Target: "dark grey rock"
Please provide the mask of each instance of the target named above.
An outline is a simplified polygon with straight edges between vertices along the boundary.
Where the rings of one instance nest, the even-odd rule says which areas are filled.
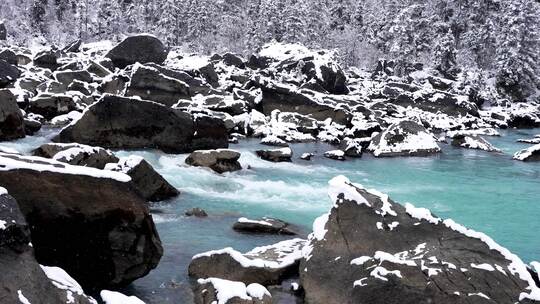
[[[59,143],[48,143],[42,145],[33,151],[33,155],[52,159],[73,165],[91,167],[101,169],[105,168],[105,165],[109,163],[115,163],[120,160],[110,151],[99,147],[95,147],[74,143],[65,144]]]
[[[237,171],[242,169],[241,165],[238,161],[241,155],[239,152],[233,150],[225,149],[219,149],[215,150],[200,150],[192,152],[185,160],[186,164],[193,166],[201,167],[205,167],[209,168],[218,173]]]
[[[32,242],[38,262],[45,265],[57,265],[65,270],[86,288],[112,288],[128,284],[145,275],[158,264],[162,254],[161,242],[144,200],[135,189],[127,176],[119,173],[65,164],[43,158],[1,154],[0,159],[0,182],[18,202],[21,210],[29,224],[31,230]]]
[[[11,64],[4,60],[0,59],[0,88],[4,88],[5,87],[11,83],[15,82],[20,76],[21,74],[20,70],[15,66]]]
[[[236,231],[247,233],[268,234],[298,235],[298,233],[290,224],[281,220],[272,218],[263,217],[263,218],[255,220],[244,218],[240,218],[234,223],[233,228]]]
[[[292,157],[293,153],[291,149],[287,147],[288,148],[275,149],[259,150],[255,151],[257,155],[258,156],[263,159],[266,160],[274,162],[290,162]]]
[[[22,113],[17,104],[17,102],[15,97],[10,90],[4,89],[0,89],[0,140],[11,140],[25,137],[25,128],[24,119]]]
[[[196,207],[185,211],[185,215],[191,217],[189,216],[202,217],[207,217],[208,215],[206,211],[200,208]]]
[[[164,44],[158,39],[149,35],[130,36],[124,40],[107,53],[106,57],[111,59],[114,64],[114,66],[122,69],[129,65],[137,63],[147,63],[151,62],[159,64],[163,63],[167,57],[168,51]]]

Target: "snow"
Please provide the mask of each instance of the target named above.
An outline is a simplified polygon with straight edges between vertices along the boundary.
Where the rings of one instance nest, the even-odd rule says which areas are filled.
[[[421,151],[429,151],[436,152],[440,151],[440,147],[438,145],[436,140],[432,134],[424,131],[420,131],[416,134],[412,133],[405,133],[400,129],[399,124],[393,124],[381,134],[380,140],[378,144],[376,144],[372,141],[367,150],[371,150],[376,157],[401,153],[412,154]],[[392,143],[386,140],[386,136],[390,134],[401,134],[406,138],[401,142]]]
[[[254,283],[247,286],[244,283],[220,279],[218,278],[209,278],[207,279],[198,279],[197,283],[202,285],[203,284],[211,284],[214,288],[216,292],[217,304],[226,304],[230,300],[234,298],[239,298],[243,300],[250,301],[254,298],[262,300],[265,295],[270,297],[271,296],[267,289],[261,285]]]
[[[0,230],[4,230],[8,227],[6,225],[7,223],[7,222],[3,220],[0,220]]]
[[[355,280],[353,283],[353,287],[360,286],[360,287],[367,286],[367,284],[363,282],[365,281],[369,278],[361,278],[363,279]]]
[[[486,295],[480,292],[478,293],[468,293],[468,296],[478,296],[489,300],[490,298]]]
[[[259,224],[259,225],[272,226],[272,223],[262,220],[251,220],[244,217],[242,217],[238,219],[237,222],[242,223]]]
[[[6,188],[2,187],[0,187],[0,196],[3,195],[9,194],[8,193],[8,192]]]
[[[329,213],[327,213],[320,216],[314,220],[313,227],[313,237],[318,240],[323,240],[325,235],[328,230],[325,227],[329,217]]]
[[[0,171],[8,171],[21,169],[25,169],[42,172],[54,172],[64,174],[92,176],[90,177],[113,179],[122,182],[128,182],[132,180],[129,176],[119,172],[115,172],[80,166],[75,166],[53,160],[45,159],[40,157],[28,156],[22,156],[0,153]]]
[[[59,267],[55,267],[40,265],[46,276],[50,279],[54,286],[61,290],[65,290],[67,294],[67,303],[74,303],[73,293],[80,296],[84,296],[84,292],[82,288],[75,279],[72,278],[69,274]],[[89,302],[97,304],[95,300],[89,297],[88,296]]]
[[[361,256],[361,257],[351,260],[350,264],[353,265],[362,265],[368,261],[372,260],[372,257],[366,256]]]
[[[471,263],[471,267],[473,268],[480,269],[488,271],[495,271],[495,268],[491,265],[486,263],[480,264]]]
[[[370,274],[371,276],[384,281],[388,281],[388,278],[387,280],[386,276],[391,274],[396,276],[400,278],[402,278],[401,272],[398,270],[389,271],[385,268],[380,266],[378,266],[374,268],[374,269]]]
[[[191,259],[195,259],[203,257],[210,257],[214,255],[226,254],[239,263],[242,267],[249,268],[247,267],[266,268],[275,268],[275,269],[287,267],[295,263],[302,257],[302,247],[304,246],[305,240],[296,238],[296,239],[287,240],[272,245],[257,247],[244,254],[229,247],[224,249],[205,252],[196,255]],[[269,251],[273,251],[279,256],[274,260],[266,260],[256,257],[263,253]]]
[[[31,304],[29,300],[24,296],[21,290],[17,290],[18,296],[20,303],[25,304]]]
[[[418,208],[413,205],[409,203],[405,203],[406,212],[411,216],[419,220],[425,220],[432,224],[437,224],[441,221],[439,218],[433,217],[431,213],[428,209],[424,208]]]
[[[68,162],[78,155],[86,153],[87,154],[92,154],[97,153],[103,148],[90,146],[86,145],[79,144],[78,143],[76,147],[72,147],[65,150],[61,151],[54,155],[52,159],[55,160],[59,161]]]
[[[105,304],[145,304],[145,302],[134,296],[127,296],[121,293],[113,291],[105,290],[100,291],[100,295]]]

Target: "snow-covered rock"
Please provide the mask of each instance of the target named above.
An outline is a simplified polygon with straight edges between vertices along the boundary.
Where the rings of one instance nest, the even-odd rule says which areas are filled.
[[[459,147],[471,149],[476,149],[483,150],[489,152],[500,152],[501,150],[495,147],[490,143],[482,137],[477,135],[467,135],[458,133],[453,136],[451,144],[454,146]]]
[[[515,303],[529,299],[540,300],[540,289],[535,283],[522,260],[484,234],[466,228],[449,219],[445,220],[435,217],[426,209],[407,204],[403,206],[391,200],[387,195],[351,182],[342,175],[330,180],[329,195],[334,203],[329,213],[318,218],[313,225],[314,230],[303,250],[304,257],[300,266],[300,284],[304,287],[306,301],[313,304],[326,303],[466,303]]]
[[[424,156],[440,152],[441,151],[434,136],[427,131],[422,125],[410,120],[405,120],[391,125],[385,130],[373,138],[369,146],[368,150],[372,151],[375,157],[400,156]]]
[[[255,220],[242,217],[237,220],[233,225],[233,229],[240,232],[254,233],[273,234],[295,235],[298,234],[295,230],[290,224],[281,220],[272,218],[264,217],[260,219]]]
[[[258,247],[246,253],[241,253],[231,248],[227,248],[203,253],[194,256],[189,266],[189,275],[195,278],[203,278],[214,277],[229,280],[242,282],[246,284],[256,283],[264,285],[273,284],[279,284],[287,275],[297,272],[298,268],[298,263],[302,256],[302,248],[305,244],[305,240],[296,238],[291,240],[284,241],[268,246]]]
[[[308,161],[312,159],[311,158],[315,156],[315,154],[313,153],[303,153],[300,157],[300,159]]]
[[[241,155],[239,152],[233,150],[227,149],[218,149],[216,150],[198,150],[191,153],[186,159],[185,163],[192,166],[205,167],[209,168],[218,173],[222,173],[226,172],[237,171],[242,169],[241,165],[238,161]]]
[[[260,143],[264,145],[273,146],[284,147],[288,147],[288,145],[285,141],[274,135],[269,135],[261,139]]]
[[[196,304],[272,304],[272,298],[270,292],[262,285],[255,283],[247,285],[241,282],[230,281],[217,278],[197,279],[197,285],[195,289],[195,297],[194,299]]]
[[[342,150],[332,150],[324,152],[324,157],[331,159],[338,160],[342,161],[345,160],[345,152]]]
[[[256,151],[257,156],[265,160],[276,162],[290,162],[292,157],[293,153],[291,149],[287,147],[287,148],[261,150]]]
[[[145,275],[156,266],[162,255],[162,247],[151,216],[140,194],[133,188],[130,177],[123,173],[71,165],[40,157],[0,153],[0,182],[17,200],[22,211],[28,221],[37,258],[42,264],[58,266],[65,270],[86,288],[95,287],[116,286],[129,283],[134,280]]]
[[[540,144],[536,144],[536,145],[530,147],[526,149],[516,152],[513,157],[514,159],[527,162],[530,161],[540,161]]]
[[[104,304],[145,304],[145,302],[144,302],[135,296],[127,296],[119,292],[111,291],[107,290],[103,290],[100,292],[100,296]]]
[[[57,143],[47,143],[34,150],[33,155],[37,156],[49,158],[62,162],[68,163],[72,165],[85,166],[103,169],[107,163],[118,162],[119,159],[110,151],[99,147],[95,147],[74,143],[67,144]]]

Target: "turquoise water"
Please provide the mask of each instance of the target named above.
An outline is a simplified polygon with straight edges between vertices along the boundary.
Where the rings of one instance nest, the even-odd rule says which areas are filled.
[[[191,291],[186,267],[194,254],[208,250],[231,246],[241,251],[285,239],[279,236],[255,236],[236,233],[230,228],[237,217],[244,216],[253,217],[272,216],[300,225],[308,234],[313,219],[329,209],[332,204],[327,197],[327,181],[336,175],[343,174],[353,181],[389,194],[391,198],[401,203],[410,202],[417,206],[426,207],[440,217],[453,219],[460,223],[489,235],[502,245],[521,256],[524,261],[540,260],[540,240],[536,235],[540,228],[540,163],[525,163],[511,160],[513,153],[531,145],[516,143],[517,138],[528,138],[540,133],[537,129],[501,131],[502,137],[485,137],[492,143],[503,150],[502,154],[456,148],[442,144],[443,153],[434,157],[377,159],[365,154],[363,158],[341,162],[318,157],[310,162],[297,159],[303,152],[323,152],[333,148],[321,143],[291,145],[295,155],[294,163],[272,163],[260,160],[251,152],[260,147],[257,140],[247,140],[230,147],[243,152],[240,161],[245,169],[236,173],[218,175],[206,169],[189,167],[183,163],[187,155],[169,155],[154,151],[119,151],[119,155],[137,154],[146,158],[167,179],[182,191],[181,196],[174,200],[153,205],[154,217],[166,252],[159,266],[146,277],[137,281],[125,290],[150,303],[191,303]],[[5,145],[27,150],[47,140],[43,137],[34,137]],[[199,206],[209,213],[210,217],[201,219],[184,217],[183,210]],[[45,131],[42,135],[50,136],[51,131]]]

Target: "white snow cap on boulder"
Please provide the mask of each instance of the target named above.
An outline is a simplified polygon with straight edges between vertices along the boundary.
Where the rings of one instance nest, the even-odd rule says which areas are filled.
[[[121,293],[113,291],[105,290],[100,291],[100,295],[105,304],[145,304],[145,302],[134,296],[127,296]]]
[[[197,284],[211,284],[214,288],[216,292],[217,304],[227,304],[229,300],[235,298],[239,298],[243,300],[251,300],[254,298],[261,300],[266,296],[271,297],[271,295],[265,287],[259,284],[255,283],[247,285],[241,282],[230,281],[217,278],[209,278],[207,279],[199,279]]]

